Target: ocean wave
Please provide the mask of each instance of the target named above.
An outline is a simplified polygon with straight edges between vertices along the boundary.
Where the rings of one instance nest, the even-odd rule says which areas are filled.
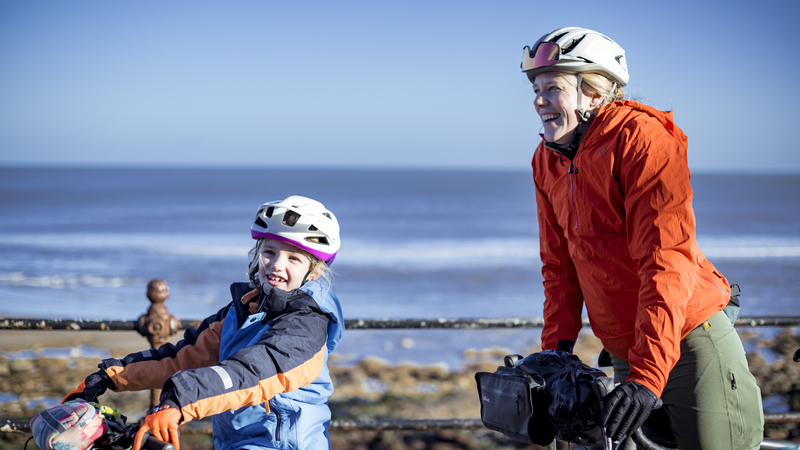
[[[519,239],[497,240],[488,239],[468,241],[420,241],[396,245],[375,245],[365,242],[350,244],[343,249],[335,263],[345,265],[385,265],[418,263],[428,267],[432,265],[453,264],[457,266],[476,266],[482,264],[488,264],[492,266],[527,265],[540,264],[538,240]],[[800,258],[800,238],[737,236],[733,237],[698,238],[698,244],[708,259],[749,258]]]
[[[175,245],[171,246],[164,246],[149,250],[152,252],[157,253],[185,256],[205,256],[228,257],[245,257],[251,248],[250,246],[224,245],[208,245],[204,246],[192,245]]]
[[[800,257],[800,237],[764,236],[711,236],[699,235],[697,239],[698,244],[707,258],[716,259],[769,258],[791,258]]]
[[[405,263],[475,265],[488,261],[495,265],[505,262],[517,265],[520,261],[539,262],[538,238],[534,235],[529,238],[440,239],[397,240],[391,243],[354,239],[346,240],[336,262],[340,265],[384,265]],[[17,251],[27,248],[56,248],[62,251],[107,251],[110,255],[118,251],[146,254],[156,254],[218,258],[245,258],[251,247],[252,240],[231,234],[206,234],[178,235],[166,233],[116,233],[106,234],[74,233],[70,234],[0,234],[0,245],[17,247]],[[800,237],[790,236],[718,236],[702,235],[697,238],[699,246],[708,258],[789,258],[800,257]],[[106,283],[121,283],[116,279],[95,281],[88,275],[85,281],[77,281],[55,277],[28,277],[30,283],[39,283],[55,285],[75,283],[85,284]],[[18,282],[18,276],[0,275],[0,284]]]
[[[23,272],[0,272],[0,286],[37,287],[41,287],[58,289],[75,288],[84,286],[93,287],[120,287],[136,285],[142,285],[145,281],[135,278],[113,277],[94,275],[57,275],[41,276],[29,275]]]
[[[239,236],[220,234],[182,234],[178,235],[165,233],[73,233],[71,234],[0,234],[0,244],[20,248],[55,248],[61,251],[106,251],[110,254],[118,251],[185,256],[230,257],[244,257],[252,247],[250,239]]]
[[[12,360],[25,360],[47,358],[73,360],[77,358],[98,359],[110,358],[110,353],[108,350],[81,345],[76,347],[50,348],[43,348],[38,350],[0,351],[0,356]]]
[[[418,241],[391,245],[366,243],[355,243],[344,247],[341,252],[341,259],[353,263],[357,260],[368,260],[371,264],[375,260],[385,260],[394,262],[403,261],[458,260],[469,260],[478,261],[486,259],[521,259],[539,258],[539,252],[538,243],[524,240],[473,240],[471,241]]]
[[[482,267],[486,268],[523,267],[540,265],[538,242],[533,239],[473,239],[471,240],[440,240],[401,242],[391,244],[362,241],[351,241],[345,244],[336,260],[336,266],[367,267],[401,267],[405,269],[431,270],[453,268],[467,268]]]
[[[800,246],[791,246],[787,247],[710,247],[702,248],[703,253],[710,259],[725,259],[748,258],[785,258],[800,257]]]

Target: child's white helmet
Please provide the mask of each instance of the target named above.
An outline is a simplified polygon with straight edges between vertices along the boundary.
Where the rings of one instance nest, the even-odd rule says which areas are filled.
[[[339,226],[336,217],[319,202],[312,199],[300,196],[291,196],[286,199],[264,203],[258,210],[257,215],[251,229],[251,238],[256,239],[265,238],[286,242],[308,252],[328,264],[332,263],[340,247]]]
[[[577,73],[585,73],[590,72],[601,73],[620,86],[626,85],[629,79],[624,49],[615,42],[606,36],[593,30],[576,27],[564,27],[556,30],[540,38],[532,48],[526,46],[523,50],[522,70],[532,83],[538,74],[549,71],[561,71]]]

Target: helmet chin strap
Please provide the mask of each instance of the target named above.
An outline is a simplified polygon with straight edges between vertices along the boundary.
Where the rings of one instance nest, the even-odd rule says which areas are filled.
[[[583,134],[594,114],[594,110],[587,111],[582,108],[582,88],[581,88],[583,79],[582,75],[579,71],[577,74],[577,102],[578,106],[576,111],[581,121],[575,129],[571,140],[567,147],[568,154],[573,155],[577,150],[582,140]]]
[[[305,285],[308,281],[313,281],[313,278],[312,280],[308,280],[308,278],[312,273],[315,269],[317,265],[314,261],[311,261],[310,267],[308,271],[304,277],[302,281],[301,286]]]
[[[576,110],[582,122],[587,122],[591,117],[591,112],[587,111],[582,108],[582,87],[581,89],[583,78],[582,73],[578,72],[577,75],[577,104],[578,106]]]

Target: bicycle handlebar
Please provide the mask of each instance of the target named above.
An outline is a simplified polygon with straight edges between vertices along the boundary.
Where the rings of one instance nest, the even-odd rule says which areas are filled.
[[[148,430],[145,434],[144,442],[143,443],[142,448],[146,450],[175,450],[174,446],[170,443],[162,441],[152,436]]]
[[[631,439],[636,443],[638,449],[645,450],[677,450],[665,447],[664,447],[654,442],[647,437],[643,432],[641,428],[639,428],[631,435]]]
[[[124,448],[128,448],[132,446],[135,435],[140,427],[136,424],[126,425],[117,423],[110,420],[105,421],[111,431],[116,434],[121,436],[122,442],[114,441],[111,446],[107,447],[104,444],[96,445],[95,448],[105,449],[106,448],[113,448],[117,446]],[[156,438],[147,430],[141,447],[145,450],[175,450],[174,446],[170,443],[162,441]],[[121,443],[124,445],[119,445]]]

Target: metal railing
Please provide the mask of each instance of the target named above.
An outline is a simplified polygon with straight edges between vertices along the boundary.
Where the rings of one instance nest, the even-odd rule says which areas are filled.
[[[157,348],[180,330],[198,327],[201,320],[180,320],[169,314],[164,303],[170,294],[167,283],[162,280],[153,280],[148,285],[147,296],[151,303],[146,314],[133,321],[88,319],[64,319],[18,318],[0,317],[0,330],[58,330],[81,331],[136,331],[147,339],[152,348]],[[457,318],[401,319],[386,318],[382,319],[345,319],[345,328],[360,330],[417,329],[484,329],[541,328],[544,324],[544,318]],[[329,429],[333,431],[368,431],[407,430],[422,431],[452,429],[475,429],[484,428],[480,418],[466,419],[382,419],[332,420]],[[736,327],[785,327],[800,326],[800,316],[786,317],[739,317],[735,323]],[[200,420],[181,425],[181,431],[190,434],[211,434],[211,425],[209,420]],[[780,414],[765,414],[765,424],[800,423],[800,413],[784,413]],[[0,420],[0,432],[30,432],[28,421],[18,420]],[[157,404],[161,391],[155,389],[151,394],[151,405]],[[583,318],[583,327],[589,327],[588,319]]]
[[[544,318],[533,318],[418,318],[400,319],[396,318],[376,319],[345,319],[345,328],[361,330],[418,329],[466,329],[543,328]],[[14,318],[0,317],[0,330],[60,330],[83,331],[137,331],[146,336],[138,327],[139,321],[129,321],[94,319],[70,319],[54,318],[50,319],[32,318]],[[754,316],[750,317],[738,317],[735,327],[785,327],[800,326],[800,316],[779,317],[765,316]],[[176,330],[183,330],[199,326],[201,320],[176,320]],[[589,321],[584,317],[582,326],[589,327]]]

